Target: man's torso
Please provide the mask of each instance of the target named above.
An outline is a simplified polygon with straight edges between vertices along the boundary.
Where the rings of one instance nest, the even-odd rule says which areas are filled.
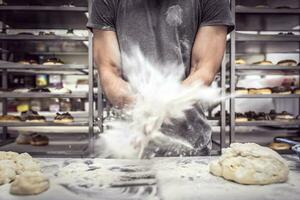
[[[116,10],[115,22],[116,30],[121,51],[125,52],[129,51],[132,45],[138,45],[146,56],[148,58],[153,61],[158,61],[163,64],[171,62],[176,63],[180,66],[184,65],[186,74],[186,76],[189,72],[192,48],[198,30],[199,18],[201,14],[199,7],[201,1],[197,0],[120,0],[115,2]]]

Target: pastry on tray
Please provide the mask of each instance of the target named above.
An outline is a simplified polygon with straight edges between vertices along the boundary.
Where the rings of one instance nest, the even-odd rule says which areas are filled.
[[[69,89],[67,88],[66,88],[49,88],[49,89],[51,93],[60,94],[68,94],[73,92]]]
[[[57,58],[48,58],[44,63],[43,61],[43,65],[63,65],[64,63],[64,62]]]
[[[236,94],[241,95],[245,95],[249,94],[249,92],[247,88],[236,88]]]
[[[296,118],[291,114],[285,111],[282,112],[277,114],[275,118],[275,120],[292,120]]]
[[[255,8],[269,8],[269,6],[267,5],[262,5],[264,4],[260,5],[256,5]]]
[[[274,142],[270,144],[269,147],[274,150],[289,150],[291,146],[289,144],[283,143]]]
[[[217,113],[213,116],[216,118],[220,118],[221,116],[221,111],[220,111],[216,112]],[[227,117],[229,117],[230,116],[228,112],[229,111],[225,111],[226,118]]]
[[[293,91],[294,94],[300,94],[300,88],[295,88]]]
[[[252,121],[256,119],[257,115],[254,111],[247,111],[249,112],[245,112],[245,116],[247,117],[249,121]]]
[[[292,32],[282,32],[278,33],[278,35],[282,35],[286,36],[291,35],[296,35]]]
[[[17,116],[9,115],[4,115],[0,116],[0,122],[20,122],[21,120],[21,118]]]
[[[245,122],[249,121],[247,117],[245,117],[247,116],[241,113],[236,113],[235,116],[235,122]]]
[[[274,7],[277,9],[293,9],[289,6],[283,5],[285,6],[280,6]]]
[[[252,95],[263,95],[272,94],[272,90],[269,88],[262,88],[258,89],[254,88],[250,88],[252,89],[249,89],[249,94]]]
[[[14,89],[13,92],[20,93],[25,93],[29,92],[30,89],[28,88],[17,88],[19,89]]]
[[[30,92],[45,92],[49,93],[51,91],[47,88],[33,88],[28,91]]]
[[[40,30],[39,35],[43,36],[41,35],[51,35],[55,36],[55,33],[53,32],[47,32],[41,31]]]
[[[70,113],[66,112],[67,113],[57,113],[54,119],[54,122],[57,123],[70,123],[74,121],[74,119],[72,115]]]
[[[30,134],[19,134],[18,137],[17,137],[15,142],[18,144],[23,145],[27,145],[31,143],[32,137]]]
[[[243,59],[236,59],[235,62],[235,64],[240,65],[242,65],[247,64],[245,60]]]
[[[297,66],[297,62],[295,60],[289,59],[285,59],[287,60],[282,60],[277,63],[277,65],[282,66]]]
[[[258,113],[255,119],[255,120],[260,121],[267,121],[272,120],[272,119],[270,115],[266,113],[261,112],[259,113]]]
[[[31,32],[21,32],[16,35],[35,35]]]
[[[22,112],[21,115],[21,120],[26,122],[39,123],[46,122],[46,118],[45,117],[38,114],[38,112],[31,110],[27,110],[29,111]]]
[[[253,63],[255,65],[272,65],[274,64],[270,61],[264,60],[262,61],[261,61]]]
[[[49,138],[46,136],[40,135],[36,135],[32,137],[30,144],[34,146],[45,146],[49,144]]]
[[[28,59],[26,59],[18,61],[19,64],[22,64],[31,65],[29,64],[34,65],[39,63],[35,60],[31,59],[26,60]]]
[[[292,92],[292,90],[290,88],[282,86],[280,86],[272,88],[272,93],[277,94],[291,94]]]
[[[277,114],[275,110],[271,110],[269,113],[269,115],[273,121],[274,119],[275,121],[276,117]]]

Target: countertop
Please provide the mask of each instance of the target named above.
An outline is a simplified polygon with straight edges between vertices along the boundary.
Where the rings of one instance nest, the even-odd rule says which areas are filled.
[[[284,199],[295,200],[299,200],[300,196],[300,160],[295,156],[283,156],[288,161],[290,169],[289,180],[285,183],[261,186],[249,186],[227,181],[219,177],[215,177],[208,172],[208,163],[212,160],[217,159],[217,157],[200,157],[178,158],[157,158],[150,160],[132,160],[86,159],[60,159],[58,158],[40,159],[43,171],[50,179],[50,187],[48,191],[36,196],[14,196],[9,194],[9,183],[0,187],[0,200],[54,200],[58,199],[69,200],[97,200],[145,199],[154,200],[158,199],[169,200],[180,200],[207,199],[214,200],[235,199],[252,200],[256,199],[265,200],[280,200]],[[69,174],[65,172],[59,173],[62,168],[73,164],[75,174]],[[102,169],[101,174],[90,174],[95,169]],[[109,177],[119,177],[113,180],[107,179]]]

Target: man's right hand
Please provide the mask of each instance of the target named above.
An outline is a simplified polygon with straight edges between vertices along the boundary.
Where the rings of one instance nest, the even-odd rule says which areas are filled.
[[[134,101],[134,97],[130,90],[130,87],[128,83],[122,80],[117,82],[119,82],[120,83],[116,83],[106,88],[106,96],[110,102],[114,106],[118,108],[123,108],[131,105]]]

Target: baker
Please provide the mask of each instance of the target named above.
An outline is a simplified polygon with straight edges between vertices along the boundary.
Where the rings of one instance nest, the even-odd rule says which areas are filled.
[[[183,65],[185,73],[181,83],[188,86],[196,81],[201,81],[206,85],[210,85],[213,81],[222,61],[226,45],[226,37],[228,33],[232,31],[234,27],[232,19],[228,0],[93,0],[92,3],[89,21],[87,25],[94,33],[94,58],[99,72],[101,84],[105,95],[112,105],[121,107],[132,102],[134,98],[130,95],[129,84],[122,76],[121,55],[129,51],[132,45],[138,45],[144,55],[150,60],[162,63],[177,62],[179,67]],[[163,124],[162,133],[170,135],[174,134],[187,140],[194,146],[195,150],[189,154],[204,155],[209,154],[211,147],[211,128],[205,118],[203,109],[195,105],[195,108],[186,112],[186,121],[181,121],[171,126]],[[169,148],[163,152],[169,155],[175,155],[180,153]]]

